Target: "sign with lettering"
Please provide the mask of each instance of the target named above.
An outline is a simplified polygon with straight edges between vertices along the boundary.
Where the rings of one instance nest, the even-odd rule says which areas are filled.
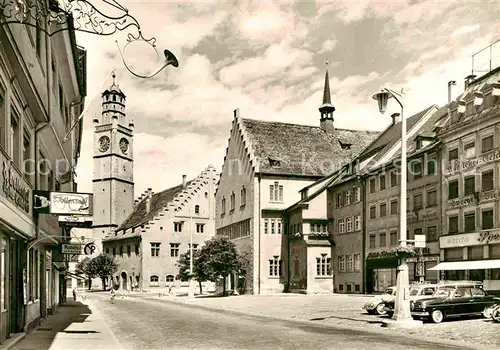
[[[88,193],[55,192],[43,191],[34,191],[33,209],[39,213],[67,215],[78,215],[91,216],[92,214],[93,195]]]
[[[500,150],[495,150],[491,152],[480,156],[474,159],[457,159],[450,162],[447,167],[447,173],[451,173],[459,171],[464,171],[478,165],[485,164],[494,161],[500,160]]]
[[[68,227],[87,228],[91,228],[93,223],[93,217],[91,216],[84,216],[70,215],[67,215],[63,216],[59,216],[58,220],[60,224]]]
[[[10,160],[2,160],[2,182],[1,191],[4,196],[25,212],[28,213],[30,212],[30,194],[31,190],[26,181],[18,171],[10,165]],[[0,152],[0,156],[2,155]]]
[[[419,257],[409,257],[406,261],[409,263],[424,262],[435,262],[439,261],[439,256],[423,256]]]
[[[486,230],[478,232],[470,233],[454,235],[442,236],[440,238],[440,248],[449,248],[470,246],[483,245],[489,244],[500,243],[500,230]]]
[[[476,202],[474,195],[470,195],[465,197],[455,199],[448,201],[448,206],[451,208],[456,208],[466,206]]]
[[[82,245],[78,244],[62,244],[61,247],[61,253],[63,254],[67,254],[78,255],[82,253]]]
[[[418,248],[425,248],[426,246],[426,236],[424,235],[415,235],[415,247]]]

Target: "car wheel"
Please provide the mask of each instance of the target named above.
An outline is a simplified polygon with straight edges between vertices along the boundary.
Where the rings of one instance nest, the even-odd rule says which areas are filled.
[[[382,303],[381,303],[377,305],[376,309],[375,309],[377,314],[380,315],[385,315],[387,313],[384,309],[385,305]]]
[[[434,323],[439,323],[443,321],[444,317],[442,311],[438,310],[433,310],[431,314],[431,318]]]
[[[493,309],[492,307],[487,307],[483,309],[482,315],[486,318],[491,318]]]

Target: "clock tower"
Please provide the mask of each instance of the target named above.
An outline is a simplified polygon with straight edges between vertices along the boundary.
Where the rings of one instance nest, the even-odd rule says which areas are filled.
[[[116,74],[112,72],[113,82],[111,86],[102,93],[102,112],[100,118],[94,118],[94,146],[93,155],[94,163],[93,186],[94,201],[93,238],[97,247],[96,254],[102,253],[102,238],[117,228],[133,212],[134,196],[133,161],[133,134],[134,124],[132,119],[127,116],[125,109],[126,97],[115,82]]]

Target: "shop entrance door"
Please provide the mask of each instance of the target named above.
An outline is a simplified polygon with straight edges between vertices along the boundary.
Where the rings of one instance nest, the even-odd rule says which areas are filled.
[[[22,244],[17,240],[11,240],[10,245],[10,266],[9,270],[10,276],[10,287],[9,328],[9,333],[18,333],[23,331],[24,325],[24,290],[23,285],[22,252]]]

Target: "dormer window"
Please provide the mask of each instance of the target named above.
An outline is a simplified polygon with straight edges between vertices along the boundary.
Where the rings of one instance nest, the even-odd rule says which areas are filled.
[[[268,157],[269,163],[271,167],[278,168],[281,166],[280,161],[280,160],[274,158]]]
[[[341,149],[346,150],[347,150],[351,149],[351,145],[353,145],[349,143],[345,143],[339,140],[339,143],[341,147]]]

